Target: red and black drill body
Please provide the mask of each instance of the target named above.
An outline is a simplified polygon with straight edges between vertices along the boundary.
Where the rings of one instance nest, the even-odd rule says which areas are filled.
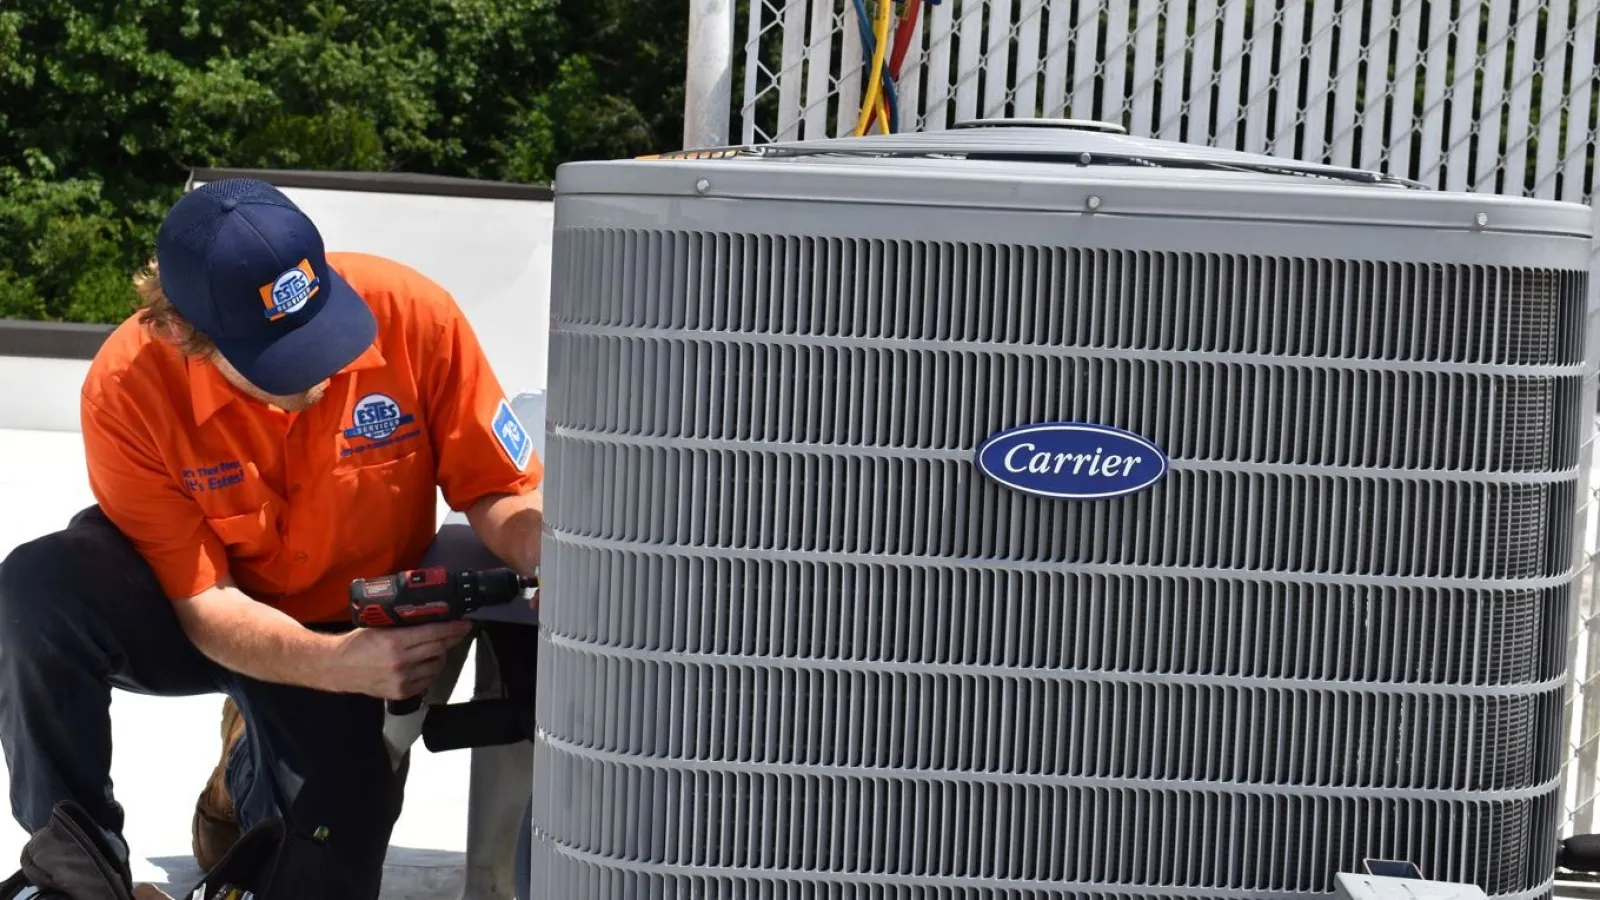
[[[522,597],[531,589],[536,597],[539,584],[538,577],[524,576],[512,569],[452,570],[445,567],[429,567],[402,571],[382,577],[352,580],[349,590],[352,623],[358,627],[373,628],[411,627],[431,623],[458,620],[479,609],[505,604]],[[395,715],[407,715],[420,707],[422,696],[387,703],[388,712]]]
[[[349,596],[353,623],[359,627],[403,627],[460,619],[481,608],[504,604],[523,596],[525,591],[538,588],[538,578],[521,575],[510,568],[453,571],[443,567],[430,567],[404,571],[377,578],[355,580],[351,583]]]

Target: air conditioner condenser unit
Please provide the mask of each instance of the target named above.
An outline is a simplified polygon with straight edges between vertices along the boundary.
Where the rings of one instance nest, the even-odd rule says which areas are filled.
[[[534,803],[533,893],[560,898],[783,898],[829,900],[1044,900],[1048,898],[1284,898],[1323,894],[1367,858],[1410,861],[1432,880],[1476,884],[1492,897],[1548,897],[1556,842],[1570,632],[1579,575],[1594,389],[1589,210],[1576,205],[1427,190],[1366,173],[1085,130],[1002,127],[789,144],[687,158],[573,163],[558,172],[549,361],[547,513]]]

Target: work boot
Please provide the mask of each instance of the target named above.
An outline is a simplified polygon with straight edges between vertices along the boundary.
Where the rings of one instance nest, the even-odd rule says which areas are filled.
[[[199,797],[194,813],[192,831],[192,848],[197,863],[203,871],[210,871],[237,841],[240,835],[235,805],[229,793],[226,778],[227,764],[232,751],[243,737],[245,722],[231,697],[224,702],[221,729],[223,746],[220,759]]]

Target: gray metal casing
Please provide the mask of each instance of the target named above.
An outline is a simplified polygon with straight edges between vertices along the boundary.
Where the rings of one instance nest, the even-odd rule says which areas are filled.
[[[534,894],[571,898],[1278,898],[1333,891],[1335,875],[1367,857],[1410,860],[1438,880],[1476,883],[1495,897],[1548,897],[1555,846],[1564,695],[1593,397],[1588,210],[1570,205],[1343,184],[1293,176],[1043,163],[836,158],[582,162],[558,172],[550,344],[545,581],[534,799]],[[982,476],[971,457],[986,436],[1017,424],[1058,420],[1098,422],[1148,436],[1172,457],[1171,475],[1142,494],[1088,504],[1029,497]],[[827,146],[1007,148],[1244,158],[1118,135],[981,128]]]

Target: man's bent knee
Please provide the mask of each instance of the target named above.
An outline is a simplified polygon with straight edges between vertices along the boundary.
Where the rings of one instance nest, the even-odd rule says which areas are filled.
[[[74,517],[68,526],[18,545],[0,563],[0,646],[17,646],[18,641],[33,641],[64,629],[76,633],[104,616],[131,615],[151,592],[159,596],[160,590],[152,571],[125,537],[93,507]]]
[[[75,518],[68,527],[18,546],[0,564],[0,678],[59,677],[66,671],[86,672],[120,687],[154,694],[189,695],[215,690],[215,670],[186,637],[152,570],[132,544],[111,523],[92,512]]]
[[[69,532],[55,532],[19,545],[0,562],[0,643],[7,644],[37,638],[39,629],[62,620],[63,605],[73,605],[73,593],[70,589],[73,573],[83,571],[94,562],[77,558],[72,549],[73,540]]]

